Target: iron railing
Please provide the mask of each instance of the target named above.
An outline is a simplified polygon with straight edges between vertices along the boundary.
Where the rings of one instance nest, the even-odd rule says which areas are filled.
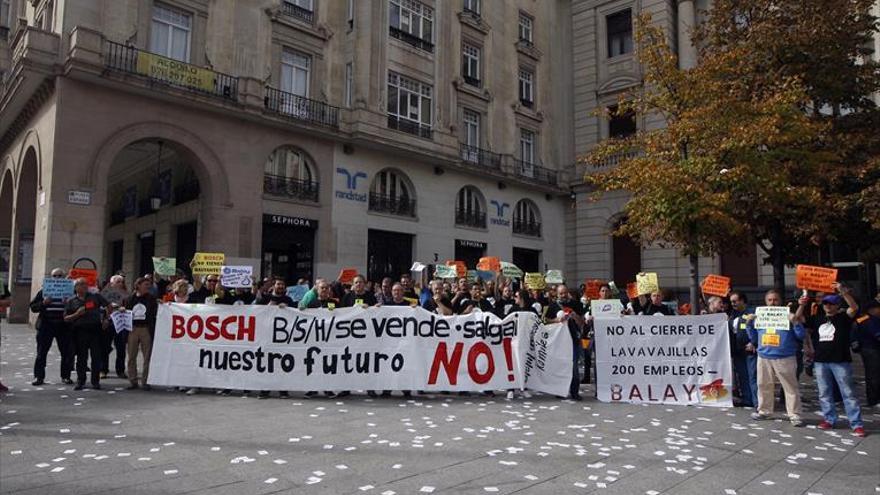
[[[234,101],[238,100],[238,78],[233,76],[179,61],[130,46],[110,41],[105,41],[105,67],[109,70],[143,76],[153,83],[176,87],[192,92]]]
[[[514,159],[515,171],[514,171],[517,176],[533,180],[550,185],[557,186],[558,184],[558,172],[532,163],[517,159]]]
[[[274,196],[318,202],[319,183],[312,181],[296,179],[288,177],[269,174],[264,174],[264,192]]]
[[[377,212],[386,213],[403,216],[415,217],[416,211],[416,201],[413,199],[397,197],[393,197],[371,192],[369,198],[369,210]]]
[[[389,25],[389,33],[391,37],[398,39],[422,50],[433,53],[434,45],[429,41]]]
[[[198,180],[193,180],[180,184],[174,188],[174,205],[178,205],[198,199],[200,195],[200,188]]]
[[[460,146],[460,152],[461,158],[464,163],[501,170],[501,155],[476,147],[461,143]]]
[[[314,20],[314,13],[313,11],[299,6],[293,3],[286,1],[282,2],[282,14],[301,20],[307,23],[312,24]]]
[[[486,228],[486,213],[478,211],[456,209],[455,220],[456,225],[460,225],[479,228]]]
[[[523,235],[537,237],[541,236],[541,222],[533,222],[514,219],[512,227],[513,233]]]
[[[264,105],[266,110],[292,119],[334,128],[338,128],[339,122],[339,108],[322,102],[270,87],[265,87]]]
[[[392,115],[388,115],[388,127],[392,129],[398,130],[419,136],[420,137],[428,139],[432,139],[432,130],[430,126],[406,119],[399,118],[398,116]]]

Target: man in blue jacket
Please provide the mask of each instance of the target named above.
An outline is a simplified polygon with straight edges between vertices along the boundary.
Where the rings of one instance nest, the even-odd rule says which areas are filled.
[[[798,388],[796,354],[806,334],[803,324],[798,323],[783,329],[767,329],[755,327],[755,319],[751,317],[748,327],[749,342],[757,349],[758,356],[757,365],[758,405],[757,410],[750,416],[755,420],[770,419],[774,411],[775,379],[779,380],[785,393],[785,402],[788,418],[793,426],[800,427],[804,424],[801,418],[801,397]],[[782,306],[782,296],[778,290],[770,290],[765,295],[765,305],[770,306]]]

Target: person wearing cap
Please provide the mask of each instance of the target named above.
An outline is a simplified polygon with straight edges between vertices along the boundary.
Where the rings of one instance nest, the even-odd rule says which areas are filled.
[[[865,437],[859,402],[855,394],[850,353],[851,329],[859,307],[848,289],[835,282],[833,286],[837,294],[830,294],[823,297],[822,304],[825,315],[821,317],[805,318],[804,313],[810,298],[805,295],[800,298],[796,319],[805,324],[809,330],[814,348],[806,352],[813,355],[815,377],[818,387],[820,406],[824,419],[817,427],[823,430],[832,430],[837,419],[837,414],[833,397],[832,383],[836,382],[839,387],[853,436]],[[840,310],[844,300],[848,305],[846,311]]]
[[[774,329],[756,328],[754,317],[749,317],[747,330],[751,346],[757,349],[757,410],[750,416],[755,420],[771,419],[774,408],[775,379],[779,381],[785,391],[785,403],[787,415],[792,425],[796,427],[803,426],[801,399],[796,373],[797,365],[795,356],[806,334],[804,327],[798,322],[783,329]],[[783,306],[781,293],[774,289],[765,293],[765,306]]]
[[[37,351],[34,367],[34,377],[33,386],[38,386],[44,383],[47,356],[54,340],[61,355],[61,364],[60,371],[61,379],[64,384],[72,384],[71,376],[74,364],[74,351],[73,342],[67,325],[64,321],[64,314],[66,299],[44,297],[43,290],[40,290],[30,303],[30,311],[39,314],[35,326],[37,333],[36,337]],[[56,268],[51,271],[51,278],[65,278],[65,272],[60,268]]]
[[[880,301],[871,300],[866,305],[864,314],[856,319],[854,347],[860,354],[864,365],[867,401],[867,406],[880,409]]]

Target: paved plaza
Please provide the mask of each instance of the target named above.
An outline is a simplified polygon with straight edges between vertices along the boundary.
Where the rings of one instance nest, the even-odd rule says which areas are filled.
[[[691,407],[608,405],[590,399],[577,403],[543,395],[507,400],[500,392],[498,397],[443,395],[371,399],[360,392],[343,399],[306,399],[294,393],[290,399],[223,396],[205,392],[191,397],[173,390],[125,391],[126,381],[114,378],[103,381],[103,390],[75,392],[58,379],[59,356],[53,348],[45,386],[31,388],[35,333],[24,325],[4,325],[0,359],[2,381],[12,389],[0,398],[0,493],[31,494],[155,494],[178,493],[233,494],[304,493],[349,494],[499,493],[702,494],[880,494],[880,410],[863,409],[868,438],[854,438],[843,425],[831,432],[819,431],[813,380],[803,376],[807,428],[794,428],[784,421],[752,422],[746,410]],[[592,387],[584,386],[583,394],[593,396]]]

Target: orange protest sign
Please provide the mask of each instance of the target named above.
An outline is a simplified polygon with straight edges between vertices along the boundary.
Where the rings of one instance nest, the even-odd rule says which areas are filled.
[[[501,271],[500,259],[497,257],[492,256],[488,257],[481,257],[477,265],[477,270],[497,272]]]
[[[98,287],[98,273],[96,269],[71,268],[69,272],[68,278],[75,280],[79,278],[84,278],[87,282],[89,287]]]
[[[796,287],[802,289],[813,290],[813,291],[834,293],[832,284],[836,282],[838,269],[820,267],[808,265],[796,265]]]
[[[713,295],[723,297],[727,296],[727,295],[730,290],[730,285],[731,279],[727,277],[709,274],[704,280],[701,287],[704,295]]]
[[[586,280],[585,288],[584,292],[586,297],[590,299],[601,299],[599,291],[604,282],[601,280],[596,279]]]
[[[446,266],[452,266],[456,267],[457,277],[466,277],[467,273],[467,269],[466,265],[463,261],[453,260],[448,260],[445,262]]]
[[[639,295],[638,290],[638,286],[637,282],[627,283],[626,289],[627,295],[630,300],[637,300]]]
[[[351,284],[353,281],[353,279],[358,273],[357,269],[353,268],[343,268],[340,273],[338,279],[342,284]]]

